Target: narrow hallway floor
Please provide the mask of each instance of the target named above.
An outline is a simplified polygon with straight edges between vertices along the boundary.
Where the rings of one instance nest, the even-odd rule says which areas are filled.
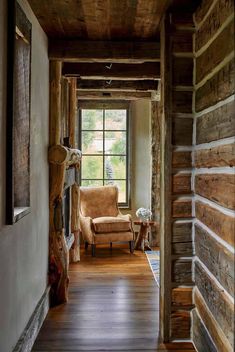
[[[81,262],[70,265],[70,279],[69,302],[54,308],[50,310],[33,347],[33,351],[42,351],[47,352],[51,351],[64,352],[87,351],[91,352],[98,351],[134,351],[138,352],[151,351],[190,351],[194,350],[190,343],[185,343],[164,345],[158,343],[159,329],[159,289],[154,279],[145,254],[140,251],[130,254],[127,248],[114,243],[112,252],[107,246],[97,248],[96,257],[91,257],[90,248],[86,252],[81,249]]]

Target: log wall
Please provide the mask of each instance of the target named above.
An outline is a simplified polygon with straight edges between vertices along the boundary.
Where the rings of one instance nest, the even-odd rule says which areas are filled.
[[[195,32],[194,37],[194,113],[193,136],[193,150],[192,157],[194,166],[192,181],[194,196],[192,206],[192,211],[195,216],[193,225],[195,256],[193,268],[195,283],[193,298],[195,308],[192,314],[193,320],[192,337],[194,345],[199,352],[207,351],[233,351],[234,345],[234,306],[233,302],[234,294],[234,242],[235,220],[235,113],[234,94],[235,90],[234,73],[234,6],[232,0],[204,0],[194,15]]]

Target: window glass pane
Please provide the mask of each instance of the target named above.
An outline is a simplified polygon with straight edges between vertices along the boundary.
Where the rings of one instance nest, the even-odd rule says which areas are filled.
[[[126,110],[105,110],[105,129],[108,130],[126,130]]]
[[[85,187],[90,186],[95,187],[99,186],[103,186],[103,181],[101,180],[82,180],[81,184],[83,185],[81,186],[87,186]]]
[[[105,132],[105,154],[126,154],[126,132],[117,132],[114,131],[110,132]]]
[[[82,138],[82,153],[85,154],[98,154],[103,153],[103,132],[91,131],[82,131],[81,140]]]
[[[112,183],[109,181],[105,181],[105,185],[111,184],[116,185],[117,185],[119,192],[118,202],[122,203],[126,203],[127,202],[126,195],[126,182],[125,180],[121,181],[117,180],[113,180]]]
[[[82,169],[81,167],[82,175],[82,179],[103,179],[103,156],[89,156],[83,155],[82,162]]]
[[[103,110],[82,110],[82,124],[81,129],[84,130],[102,130],[103,128]]]
[[[105,168],[104,166],[105,175],[104,175],[106,180],[121,179],[125,179],[126,177],[126,157],[124,156],[112,156],[108,157],[105,157]]]

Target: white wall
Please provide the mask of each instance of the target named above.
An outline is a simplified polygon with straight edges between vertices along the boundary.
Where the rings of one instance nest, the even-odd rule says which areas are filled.
[[[0,352],[7,352],[12,351],[45,289],[47,285],[48,239],[48,221],[49,217],[48,204],[48,165],[47,161],[49,97],[49,64],[47,56],[47,39],[28,5],[25,0],[19,1],[26,13],[33,26],[32,31],[32,53],[31,94],[31,185],[30,189],[31,197],[31,213],[12,226],[5,226],[5,212],[4,207],[6,194],[5,193],[5,147],[6,117],[5,113],[6,103],[6,52],[7,0],[0,0],[0,7],[0,286]]]
[[[136,210],[141,207],[151,208],[151,102],[147,100],[139,100],[131,102],[131,134],[130,138],[131,154],[131,209],[126,211],[122,210],[123,213],[130,213],[135,220],[136,218]]]

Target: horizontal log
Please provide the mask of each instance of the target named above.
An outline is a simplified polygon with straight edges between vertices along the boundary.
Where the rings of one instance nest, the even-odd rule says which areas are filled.
[[[205,230],[200,227],[199,225],[195,225],[195,250],[196,254],[209,270],[216,278],[230,295],[234,296],[234,254],[221,244]]]
[[[172,261],[172,282],[183,285],[191,285],[193,284],[192,277],[192,259],[179,259]]]
[[[196,83],[199,83],[205,76],[213,71],[215,67],[221,63],[227,55],[228,56],[234,49],[234,22],[230,22],[230,23],[218,36],[211,44],[200,56],[196,58]]]
[[[234,235],[235,231],[235,222],[233,217],[222,213],[219,210],[215,209],[204,203],[197,201],[195,205],[196,218],[198,219],[208,227],[214,232],[222,239],[227,242],[234,247],[235,241]]]
[[[189,31],[184,31],[180,30],[182,31],[175,32],[172,38],[172,52],[175,53],[192,53],[193,49],[192,44],[192,33]]]
[[[173,91],[172,94],[172,112],[175,113],[192,113],[192,91]]]
[[[122,81],[114,80],[110,81],[106,80],[79,80],[78,78],[77,83],[77,90],[79,91],[86,90],[90,90],[94,91],[98,90],[121,91],[154,91],[158,90],[159,85],[159,81],[157,80],[150,80],[128,81],[120,80]]]
[[[207,19],[197,31],[195,37],[195,50],[197,51],[209,41],[216,33],[223,24],[228,17],[234,12],[234,7],[233,0],[218,0],[209,15]],[[201,13],[205,15],[209,8],[213,0],[203,0],[201,7],[195,14],[195,18],[196,22],[200,22],[202,19]],[[229,38],[226,38],[226,43]]]
[[[54,39],[49,41],[49,59],[54,60],[59,60],[69,62],[106,62],[110,63],[114,62],[125,63],[134,63],[153,62],[160,61],[160,45],[157,41],[151,42],[138,42],[108,41],[85,41],[62,39]]]
[[[173,151],[172,156],[172,167],[175,168],[191,168],[192,166],[192,155],[191,151]]]
[[[179,223],[175,222],[174,221],[173,226],[172,242],[173,244],[175,243],[192,242],[192,222],[185,222]]]
[[[235,166],[235,143],[231,143],[231,144],[222,145],[217,147],[209,148],[211,149],[196,150],[194,154],[194,161],[195,167],[201,168],[220,167],[227,166],[231,166],[229,167]]]
[[[172,305],[177,307],[181,306],[186,308],[187,307],[192,307],[193,303],[192,298],[192,288],[177,287],[172,289]]]
[[[193,246],[192,242],[181,242],[183,243],[177,242],[179,243],[172,243],[172,254],[174,255],[189,256],[193,256],[194,252],[193,250]]]
[[[160,63],[155,63],[148,62],[141,64],[122,64],[116,63],[111,65],[107,65],[104,63],[64,63],[62,71],[63,75],[68,76],[72,76],[79,77],[83,79],[112,80],[133,80],[160,79]]]
[[[230,137],[235,135],[234,110],[235,112],[235,101],[233,101],[216,109],[203,115],[197,119],[196,124],[196,144],[206,143],[224,138]]]
[[[191,173],[184,174],[180,173],[172,176],[172,193],[175,194],[190,194],[191,192]]]
[[[198,112],[213,105],[226,98],[232,95],[235,91],[235,84],[234,80],[235,74],[235,66],[234,59],[233,59],[228,63],[215,74],[211,79],[207,80],[203,86],[196,90],[195,101],[195,108],[196,112]]]
[[[235,175],[227,174],[202,174],[200,175],[196,175],[195,180],[195,192],[200,195],[213,201],[221,205],[230,209],[235,209]]]
[[[101,100],[105,98],[105,99],[116,100],[114,99],[121,100],[126,100],[147,99],[151,100],[151,93],[149,92],[130,92],[126,91],[122,92],[116,91],[104,91],[106,92],[98,91],[87,91],[83,90],[85,91],[78,91],[77,94],[77,98],[83,100],[92,99],[96,99]]]
[[[210,7],[214,1],[215,0],[202,0],[201,4],[198,6],[196,10],[194,15],[194,19],[197,25],[200,24],[208,12],[208,11]]]
[[[172,214],[173,218],[187,218],[192,216],[192,201],[187,199],[188,200],[174,200],[172,203]]]
[[[212,314],[208,308],[199,290],[195,287],[193,296],[195,305],[198,312],[202,320],[206,326],[206,328],[210,335],[216,347],[216,351],[221,351],[232,352],[233,350],[224,333],[224,332],[214,318]],[[192,324],[193,328],[193,341],[197,348],[199,352],[204,352],[206,345],[203,339],[200,345],[202,347],[198,348],[199,346],[198,342],[200,342],[202,337],[208,334],[204,333],[200,334],[198,329],[195,329],[195,324],[194,315]],[[194,309],[193,315],[195,311]]]
[[[173,74],[172,80],[172,84],[175,86],[179,85],[186,86],[192,86],[193,82],[193,58],[187,58],[173,57],[172,66],[172,76]]]
[[[60,165],[65,164],[68,166],[79,164],[81,160],[81,151],[77,149],[73,149],[65,147],[61,145],[55,145],[50,148],[49,151],[48,157],[49,163]]]
[[[193,309],[192,314],[192,340],[198,352],[205,352],[203,351],[212,352],[216,352],[218,351],[211,337],[208,332],[207,327],[206,329],[205,325],[198,314],[196,309]]]
[[[172,312],[170,319],[170,330],[171,328],[170,335],[173,340],[174,339],[189,338],[190,336],[190,330],[191,324],[190,313],[187,311],[177,311],[173,313]]]
[[[189,118],[174,118],[172,124],[172,141],[173,145],[183,146],[187,145],[191,146],[192,144],[193,123],[193,119]]]
[[[194,264],[195,266],[195,283],[201,294],[208,308],[219,325],[224,332],[232,347],[234,343],[234,306],[232,302],[228,297],[226,293],[219,288],[215,280],[204,270],[200,263],[196,260]]]

